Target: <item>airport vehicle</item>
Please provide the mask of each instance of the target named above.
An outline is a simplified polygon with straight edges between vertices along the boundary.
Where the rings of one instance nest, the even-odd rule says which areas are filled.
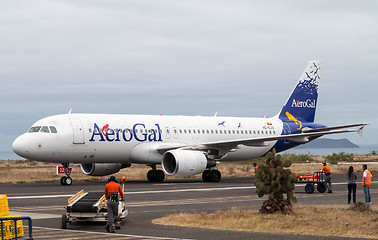
[[[112,174],[133,164],[146,164],[152,168],[147,174],[148,180],[152,182],[160,182],[164,180],[165,174],[176,177],[187,177],[201,173],[204,181],[218,182],[221,178],[221,172],[214,168],[219,161],[234,161],[251,159],[263,156],[274,148],[280,152],[310,141],[324,135],[353,132],[361,133],[363,127],[368,124],[357,124],[329,127],[314,122],[318,93],[321,66],[321,62],[315,61],[310,61],[286,103],[277,115],[269,118],[251,118],[215,116],[211,117],[191,116],[168,116],[105,114],[75,114],[71,113],[46,117],[36,122],[27,133],[22,134],[13,143],[12,147],[15,153],[25,158],[40,161],[61,163],[66,169],[66,175],[61,180],[62,185],[69,185],[73,182],[69,174],[73,163],[79,163],[83,172],[88,175],[95,176],[103,176]],[[156,165],[161,165],[163,170],[158,170]]]
[[[104,222],[108,221],[107,207],[106,202],[105,196],[103,192],[84,192],[84,190],[81,190],[69,199],[66,208],[67,212],[62,215],[61,224],[62,229],[67,229],[67,223],[78,222]],[[128,211],[126,207],[125,201],[119,201],[118,209],[120,220],[122,220],[128,215]]]
[[[327,187],[325,181],[324,174],[325,173],[321,171],[317,171],[312,174],[302,175],[297,175],[297,179],[296,183],[306,183],[305,188],[305,192],[310,194],[314,192],[314,186],[316,183],[318,192],[323,193],[326,191]]]

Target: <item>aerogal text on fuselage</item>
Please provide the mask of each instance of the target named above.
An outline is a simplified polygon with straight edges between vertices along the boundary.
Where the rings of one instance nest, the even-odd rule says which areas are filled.
[[[123,129],[119,128],[110,128],[108,123],[101,128],[94,122],[94,126],[91,139],[88,141],[104,141],[113,142],[113,141],[117,142],[122,141],[129,142],[134,139],[139,142],[157,142],[162,141],[162,132],[160,128],[159,124],[155,124],[156,129],[147,129],[145,124],[139,123],[134,124],[132,128],[127,128]]]

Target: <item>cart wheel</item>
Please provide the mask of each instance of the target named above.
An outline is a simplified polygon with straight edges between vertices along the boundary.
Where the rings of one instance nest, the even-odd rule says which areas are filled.
[[[327,188],[325,183],[323,182],[319,182],[317,185],[317,189],[320,193],[324,193],[325,192]]]
[[[309,183],[307,184],[306,184],[305,188],[305,192],[309,194],[313,193],[314,191],[314,185],[310,183]]]
[[[61,227],[62,229],[66,229],[67,227],[67,218],[66,214],[63,214],[62,216],[61,223]]]

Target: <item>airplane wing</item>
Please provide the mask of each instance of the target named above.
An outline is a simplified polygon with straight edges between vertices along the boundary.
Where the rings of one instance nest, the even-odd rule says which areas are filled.
[[[283,140],[286,139],[295,142],[305,143],[309,141],[309,137],[319,137],[324,135],[328,135],[342,133],[354,132],[361,133],[363,127],[364,127],[368,124],[355,124],[353,125],[349,125],[332,127],[319,129],[313,129],[319,131],[314,131],[308,130],[308,132],[304,132],[297,134],[292,134],[276,136],[261,137],[255,138],[226,141],[222,141],[205,143],[203,145],[210,147],[220,148],[225,147],[237,146],[237,145],[241,144],[249,146],[265,146],[265,143],[269,141]],[[348,130],[337,130],[337,129],[353,127],[357,127],[358,126],[362,127],[358,129]]]
[[[319,137],[325,135],[354,132],[361,134],[363,129],[367,124],[354,124],[350,125],[347,125],[315,129],[311,129],[303,130],[303,132],[298,134],[290,134],[286,135],[274,136],[252,138],[232,140],[222,141],[209,142],[196,145],[175,144],[165,145],[160,146],[156,149],[162,154],[167,151],[175,149],[197,150],[204,151],[211,149],[222,149],[223,153],[227,152],[241,144],[243,145],[259,147],[266,146],[268,141],[273,141],[282,140],[286,139],[294,142],[305,143],[310,141],[309,137]],[[346,130],[342,128],[351,128],[353,127],[359,127],[361,128],[350,130]]]

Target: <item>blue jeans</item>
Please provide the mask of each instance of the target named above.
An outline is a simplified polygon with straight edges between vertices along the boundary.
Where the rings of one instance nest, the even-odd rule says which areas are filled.
[[[370,189],[370,185],[363,185],[364,189],[365,201],[365,203],[369,203],[371,202]]]

